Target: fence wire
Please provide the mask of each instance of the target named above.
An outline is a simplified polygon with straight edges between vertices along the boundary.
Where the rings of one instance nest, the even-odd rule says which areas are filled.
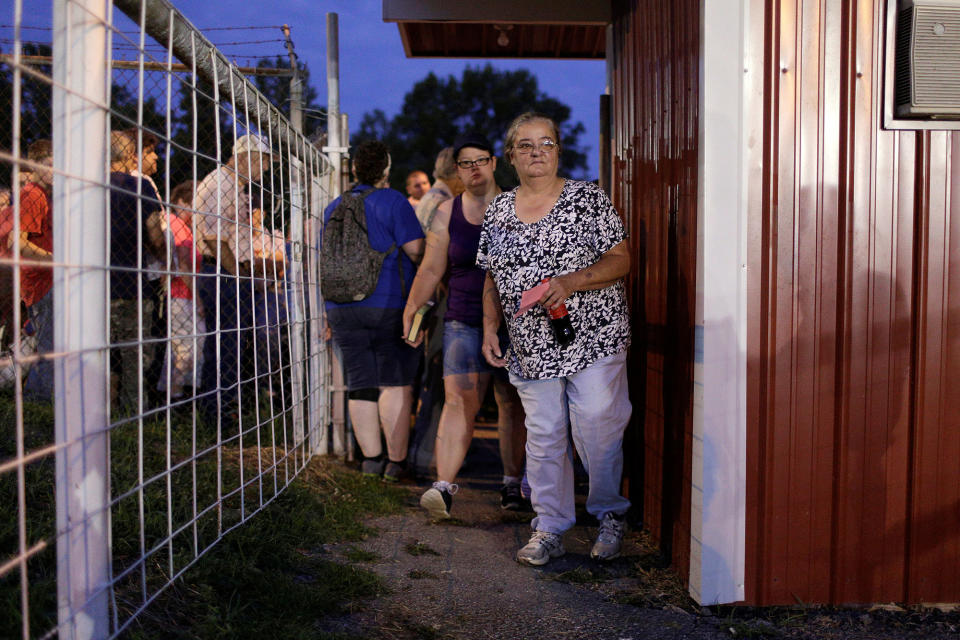
[[[317,280],[316,238],[334,183],[329,160],[196,31],[162,0],[149,3],[55,0],[51,16],[24,12],[23,0],[15,0],[0,37],[0,255],[0,505],[0,637],[112,637],[123,631],[154,598],[233,528],[241,525],[280,494],[318,449],[329,418],[329,366]]]

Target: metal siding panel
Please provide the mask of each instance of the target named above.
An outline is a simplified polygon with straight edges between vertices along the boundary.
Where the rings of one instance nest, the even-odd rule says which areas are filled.
[[[680,575],[686,575],[689,558],[691,442],[693,327],[696,263],[696,150],[699,56],[699,4],[690,0],[678,4],[637,2],[614,2],[614,134],[615,204],[626,218],[637,268],[629,283],[635,340],[631,355],[632,372],[642,365],[647,383],[633,386],[635,412],[632,427],[644,434],[638,450],[628,451],[626,459],[639,461],[626,469],[629,477],[643,476],[643,523],[671,556]],[[676,217],[671,225],[669,210],[678,198],[670,199],[670,185],[681,185]],[[636,400],[642,388],[641,404]]]
[[[884,4],[880,2],[753,2],[750,10],[764,12],[749,29],[755,54],[746,64],[764,68],[763,93],[754,90],[746,112],[764,115],[756,129],[764,139],[750,153],[748,196],[751,208],[748,297],[751,352],[748,368],[748,498],[747,601],[754,604],[785,604],[793,602],[954,601],[960,598],[960,397],[959,385],[944,384],[960,374],[958,279],[960,250],[952,195],[960,180],[952,160],[957,134],[890,132],[880,130]]]
[[[951,256],[958,256],[958,213],[952,197],[958,182],[957,168],[951,157],[958,146],[957,134],[936,133],[924,136],[924,172],[928,178],[923,188],[925,223],[922,228],[918,261],[918,316],[916,396],[911,486],[909,561],[910,571],[906,592],[911,601],[955,601],[960,598],[960,465],[959,391],[951,376],[959,373],[958,327],[960,319],[956,301],[959,293],[958,266]]]
[[[754,604],[786,604],[795,602],[956,601],[960,596],[960,385],[948,384],[960,375],[960,268],[955,194],[960,175],[951,158],[960,145],[957,134],[890,132],[880,130],[884,2],[750,1],[746,67],[751,76],[746,107],[751,143],[747,151],[750,218],[748,233],[748,455],[747,602]],[[631,355],[646,374],[642,410],[634,415],[644,440],[631,457],[642,467],[644,520],[655,536],[666,534],[679,572],[688,575],[689,491],[673,494],[663,481],[671,466],[690,482],[690,415],[682,379],[690,375],[684,338],[693,306],[682,306],[695,274],[696,117],[699,26],[678,23],[698,14],[692,1],[671,9],[653,3],[619,2],[615,30],[615,204],[628,220],[633,251],[643,258],[631,290],[636,336],[644,336],[643,357]],[[669,225],[667,185],[681,186],[676,225]],[[670,450],[671,429],[682,430],[682,451]]]

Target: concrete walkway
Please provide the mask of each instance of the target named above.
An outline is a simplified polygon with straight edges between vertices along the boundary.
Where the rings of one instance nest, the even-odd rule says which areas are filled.
[[[420,493],[430,486],[409,484],[410,508],[403,514],[369,521],[381,534],[352,547],[376,554],[377,561],[364,565],[383,577],[393,593],[362,604],[363,609],[343,618],[325,621],[324,631],[343,632],[370,638],[528,639],[706,639],[730,637],[702,616],[692,615],[676,607],[643,608],[616,602],[637,583],[636,565],[641,553],[638,536],[629,534],[623,556],[605,566],[588,558],[595,531],[593,522],[580,523],[565,536],[566,555],[539,569],[519,565],[514,559],[517,549],[529,539],[531,514],[508,513],[499,508],[500,469],[494,440],[476,437],[451,512],[455,519],[444,523],[432,523],[417,504]]]

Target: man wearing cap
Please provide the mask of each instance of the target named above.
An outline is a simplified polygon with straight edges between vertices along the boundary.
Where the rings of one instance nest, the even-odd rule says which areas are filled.
[[[203,352],[204,361],[201,373],[201,388],[206,392],[221,388],[219,412],[234,415],[240,411],[236,405],[237,391],[241,379],[238,354],[252,335],[253,324],[249,282],[252,253],[252,218],[251,195],[262,190],[261,176],[272,160],[270,148],[259,136],[248,134],[237,138],[230,160],[207,175],[198,185],[196,195],[196,224],[197,248],[202,257],[202,266],[197,286],[198,295],[209,329],[214,330],[204,339]],[[207,418],[215,418],[217,410],[217,393],[203,397],[203,411]],[[238,288],[236,277],[242,278]]]

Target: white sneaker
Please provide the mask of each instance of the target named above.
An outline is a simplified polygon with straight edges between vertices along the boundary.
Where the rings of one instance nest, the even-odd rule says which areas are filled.
[[[456,493],[458,489],[458,485],[454,484],[442,485],[438,482],[435,482],[432,487],[423,494],[420,499],[420,504],[429,514],[433,520],[441,520],[450,518],[450,509],[452,505],[452,495]]]
[[[518,551],[516,556],[517,562],[534,566],[540,566],[546,564],[550,559],[564,555],[565,551],[560,535],[543,531],[535,531],[527,544]]]
[[[614,559],[620,555],[623,537],[626,529],[625,518],[623,514],[605,513],[599,524],[599,532],[590,554],[592,558],[605,561]]]

